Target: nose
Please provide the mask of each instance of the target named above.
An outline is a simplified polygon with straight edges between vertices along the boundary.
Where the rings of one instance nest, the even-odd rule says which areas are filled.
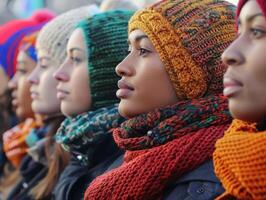
[[[222,55],[222,60],[225,65],[230,66],[237,66],[242,64],[245,60],[244,56],[242,52],[243,47],[240,46],[239,41],[237,38],[227,49],[226,49]]]
[[[30,84],[38,84],[39,83],[38,70],[38,63],[37,66],[35,68],[28,77],[27,79]]]
[[[53,77],[57,80],[62,82],[66,82],[69,81],[70,77],[69,76],[66,72],[67,61],[65,60],[59,68],[54,72]]]
[[[134,72],[134,70],[132,66],[132,64],[129,58],[130,55],[128,55],[125,59],[116,66],[115,70],[117,75],[121,77],[124,76],[132,76]]]

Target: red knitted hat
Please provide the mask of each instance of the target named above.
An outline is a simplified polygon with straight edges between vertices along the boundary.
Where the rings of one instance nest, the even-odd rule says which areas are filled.
[[[256,0],[263,12],[266,18],[266,1],[264,0]],[[237,18],[239,15],[241,10],[244,5],[248,0],[239,0],[237,8]]]

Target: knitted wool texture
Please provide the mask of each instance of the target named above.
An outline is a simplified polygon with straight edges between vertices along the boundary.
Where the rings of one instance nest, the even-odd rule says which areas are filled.
[[[40,140],[45,137],[48,132],[49,126],[45,126],[45,125],[39,128],[37,128],[31,129],[31,130],[25,139],[25,141],[28,147],[32,147],[35,146],[36,143]]]
[[[256,128],[256,125],[238,120],[234,120],[230,127],[226,132],[224,137],[216,142],[216,149],[214,153],[214,157],[215,171],[218,177],[221,181],[226,191],[219,199],[220,200],[238,199],[253,200],[261,200],[266,199],[266,159],[265,155],[266,149],[266,131],[259,132]]]
[[[83,30],[83,31],[86,42],[87,43],[89,80],[90,91],[92,100],[91,110],[93,110],[107,106],[112,105],[118,102],[118,98],[116,97],[117,83],[119,78],[115,72],[115,67],[126,57],[127,53],[128,46],[127,41],[127,34],[128,22],[133,13],[133,11],[117,10],[115,11],[111,11],[96,15],[83,21],[77,26]]]
[[[83,166],[92,167],[92,160],[95,159],[95,152],[98,147],[106,140],[110,139],[110,131],[111,129],[119,127],[124,120],[124,118],[119,115],[117,105],[112,105],[110,106],[98,109],[95,111],[90,111],[86,113],[70,118],[66,118],[58,130],[56,134],[56,142],[60,143],[64,149],[71,152],[80,162]]]
[[[5,132],[3,135],[4,153],[5,151],[6,156],[13,166],[17,168],[20,166],[20,163],[23,158],[27,153],[28,146],[27,145],[25,140],[31,129],[36,128],[40,126],[37,122],[30,118],[29,118],[22,123]]]
[[[87,189],[85,195],[85,200],[107,199],[110,200],[131,199],[137,200],[141,199],[150,200],[160,199],[164,190],[169,186],[177,181],[180,176],[194,169],[207,160],[211,159],[214,148],[215,141],[223,136],[223,134],[231,120],[227,106],[227,100],[221,96],[215,96],[200,99],[184,101],[168,107],[156,110],[147,114],[143,114],[139,116],[122,123],[121,127],[114,130],[114,138],[119,147],[125,150],[124,163],[117,168],[100,176],[93,181]]]
[[[150,39],[159,55],[169,75],[177,94],[180,99],[193,99],[193,98],[211,94],[218,94],[223,90],[222,77],[226,69],[222,62],[220,57],[225,48],[232,42],[235,37],[234,17],[235,9],[234,5],[224,1],[208,0],[163,0],[147,9],[135,13],[129,23],[129,32],[138,29],[142,30]]]
[[[72,32],[74,31],[76,23],[85,18],[88,16],[90,16],[91,12],[95,12],[96,7],[92,6],[86,6],[78,8],[77,8],[64,13],[58,16],[54,19],[45,25],[40,32],[38,37],[37,39],[36,46],[39,51],[41,49],[46,51],[50,55],[53,60],[57,61],[57,64],[60,65],[62,64],[66,56],[66,46],[69,38]]]
[[[19,45],[21,41],[26,35],[39,30],[41,29],[43,25],[54,17],[53,13],[50,12],[46,10],[42,10],[35,13],[28,19],[13,20],[9,22],[8,22],[0,27],[0,64],[5,70],[6,74],[12,77],[15,72],[16,68],[17,56],[19,49]]]
[[[36,41],[39,31],[32,33],[28,35],[23,38],[20,44],[19,51],[24,51],[30,58],[36,62],[37,62],[37,58],[35,45]]]

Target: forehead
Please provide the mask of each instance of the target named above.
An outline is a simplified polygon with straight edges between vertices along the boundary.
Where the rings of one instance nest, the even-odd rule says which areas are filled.
[[[26,52],[22,50],[20,51],[19,52],[17,57],[17,61],[25,61],[30,60],[30,58],[26,53]]]
[[[133,30],[132,33],[131,31],[128,37],[129,42],[132,42],[130,43],[141,41],[139,40],[146,38],[144,39],[148,39],[147,35],[141,30],[139,29],[135,29],[137,30]],[[144,36],[146,37],[143,37]]]
[[[254,15],[258,14],[262,14],[262,11],[259,5],[256,0],[249,0],[249,2],[248,0],[246,4],[245,2],[245,4],[242,8],[240,13],[239,18],[241,21],[245,21],[248,18]]]
[[[67,49],[70,50],[71,48],[75,48],[84,49],[84,51],[86,47],[85,40],[83,30],[80,28],[78,28],[74,30],[70,37],[67,45]]]
[[[49,54],[48,50],[47,50],[43,48],[37,48],[36,47],[37,51],[38,58],[45,58],[43,57],[47,58],[50,58],[51,56]]]

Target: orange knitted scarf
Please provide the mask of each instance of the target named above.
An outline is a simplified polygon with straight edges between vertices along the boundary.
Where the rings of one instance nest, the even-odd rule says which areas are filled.
[[[13,165],[14,167],[18,168],[22,159],[27,153],[28,146],[27,145],[25,140],[27,136],[31,129],[39,127],[40,125],[38,121],[31,118],[28,118],[28,119],[9,130],[4,133],[3,136],[4,151],[8,159]]]
[[[215,172],[220,179],[226,191],[222,196],[218,197],[218,200],[236,199],[255,200],[259,200],[266,199],[266,131],[260,132],[256,130],[256,124],[249,123],[238,120],[234,120],[230,127],[226,132],[223,138],[217,141],[214,156]]]

